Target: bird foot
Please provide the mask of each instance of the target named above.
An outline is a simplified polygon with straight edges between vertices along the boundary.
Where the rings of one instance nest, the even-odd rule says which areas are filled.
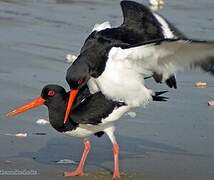
[[[119,172],[115,173],[117,172],[114,172],[112,179],[116,179],[120,178],[120,173]]]
[[[83,176],[84,174],[82,170],[76,170],[74,171],[68,171],[64,172],[64,176],[67,177],[79,176]]]

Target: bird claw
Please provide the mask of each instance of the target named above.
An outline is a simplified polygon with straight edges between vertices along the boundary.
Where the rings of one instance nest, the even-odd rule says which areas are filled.
[[[156,92],[154,93],[156,94],[152,95],[153,101],[166,101],[169,99],[167,98],[169,97],[161,96],[160,95],[165,93],[169,91],[159,91],[161,92]]]
[[[64,172],[64,176],[67,177],[79,176],[83,176],[84,175],[83,171],[76,170],[74,171],[68,171]]]

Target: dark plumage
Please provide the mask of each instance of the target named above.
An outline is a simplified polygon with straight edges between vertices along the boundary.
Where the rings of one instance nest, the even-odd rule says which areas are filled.
[[[65,125],[63,122],[64,115],[68,98],[68,94],[63,87],[56,85],[48,85],[43,88],[41,95],[42,98],[46,100],[44,104],[48,107],[49,115],[49,121],[53,128],[60,132],[64,132],[74,130],[81,124],[86,124],[97,125],[101,123],[103,119],[107,118],[113,111],[115,109],[125,105],[126,103],[113,101],[105,98],[105,96],[100,92],[94,93],[96,94],[91,94],[87,86],[83,87],[78,94],[73,106],[72,113],[69,117],[69,121]],[[168,92],[164,91],[162,92],[156,92],[153,97],[153,101],[164,101],[168,99],[159,95]],[[49,96],[48,93],[50,91],[55,91],[55,96]],[[96,134],[97,135],[100,133]]]
[[[166,20],[143,5],[132,1],[121,1],[121,6],[123,13],[124,21],[119,27],[113,28],[109,28],[109,26],[97,28],[97,31],[92,32],[86,40],[76,61],[67,69],[66,80],[72,90],[70,95],[65,117],[65,123],[75,97],[75,92],[82,88],[87,82],[92,92],[100,91],[108,98],[114,100],[121,100],[131,107],[139,106],[147,103],[152,100],[152,92],[148,89],[144,83],[143,78],[152,76],[158,84],[164,82],[171,88],[177,88],[176,80],[174,73],[187,67],[200,67],[204,70],[213,73],[213,43],[192,40],[187,38],[171,24]]]
[[[84,138],[84,145],[85,145],[83,154],[79,164],[76,170],[71,172],[65,172],[65,176],[79,176],[83,175],[83,170],[86,159],[90,149],[90,145],[89,136],[93,134],[98,137],[100,137],[105,133],[108,135],[113,145],[114,159],[114,171],[113,178],[120,177],[119,168],[119,159],[118,161],[119,148],[114,135],[114,126],[113,122],[119,119],[129,108],[121,109],[119,108],[126,107],[126,104],[122,102],[118,102],[106,99],[104,95],[100,92],[93,94],[90,93],[88,87],[84,86],[79,92],[73,106],[72,112],[69,116],[68,120],[64,125],[64,115],[68,98],[68,94],[63,87],[56,85],[48,85],[43,88],[40,96],[16,109],[12,111],[7,114],[9,116],[14,116],[20,113],[22,113],[28,110],[44,104],[48,107],[49,115],[49,121],[53,128],[60,132],[62,132],[71,136],[81,137]],[[154,100],[162,101],[166,100],[158,96],[166,92],[160,92],[154,94]]]
[[[56,85],[48,85],[43,88],[41,95],[42,98],[46,100],[44,104],[48,107],[49,115],[49,121],[53,128],[60,132],[64,132],[74,130],[81,124],[87,124],[96,125],[102,123],[102,119],[104,119],[110,115],[114,109],[126,105],[120,102],[116,102],[106,99],[104,95],[100,91],[92,95],[89,91],[87,86],[83,87],[78,94],[73,106],[72,113],[69,117],[69,121],[64,124],[63,120],[67,102],[68,100],[68,94],[63,87]],[[54,96],[49,96],[47,92],[52,91],[56,92]],[[100,133],[96,134],[97,135]]]
[[[89,70],[87,70],[91,76],[96,78],[101,75],[105,68],[105,64],[108,57],[108,52],[112,46],[119,46],[119,44],[137,45],[137,44],[153,40],[164,39],[164,34],[159,21],[155,17],[151,10],[145,6],[136,2],[132,1],[121,1],[121,6],[123,14],[124,19],[122,24],[118,27],[114,28],[109,28],[99,31],[95,31],[90,34],[86,40],[81,50],[79,58],[81,62],[84,62],[89,65]],[[78,62],[78,65],[75,64],[70,67],[67,72],[66,79],[69,84],[75,84],[74,82],[75,77],[79,77],[76,79],[84,79],[77,74],[80,72],[84,72],[78,68],[81,68]],[[177,88],[176,80],[174,75],[172,75],[166,80],[166,84],[171,88]],[[175,35],[181,38],[185,37],[180,31],[167,21],[170,27]],[[157,82],[161,83],[163,81],[157,81],[154,75],[153,77]],[[93,53],[91,56],[91,51]],[[77,71],[78,73],[74,73]],[[73,81],[70,80],[73,79]]]

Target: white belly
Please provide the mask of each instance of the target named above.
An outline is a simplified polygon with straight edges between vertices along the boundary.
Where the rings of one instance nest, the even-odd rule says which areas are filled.
[[[91,80],[89,87],[92,87],[91,88],[93,92],[94,87],[98,87],[100,91],[109,98],[113,100],[120,101],[122,101],[133,107],[147,104],[148,103],[152,100],[151,94],[151,90],[147,89],[144,85],[144,79],[142,75],[138,71],[138,69],[134,69],[132,68],[133,66],[129,64],[129,61],[116,61],[112,60],[109,58],[106,64],[106,67],[104,72],[96,79]]]
[[[92,135],[97,132],[102,131],[104,131],[109,128],[114,127],[114,122],[120,119],[123,114],[130,110],[130,107],[128,106],[122,106],[114,110],[113,111],[109,116],[102,120],[102,123],[98,124],[99,125],[83,124],[79,124],[79,126],[75,129],[77,130],[68,131],[64,133],[71,136],[79,137],[83,138],[88,137]]]
[[[71,136],[83,138],[88,137],[94,134],[95,133],[102,131],[103,131],[108,128],[113,126],[112,122],[107,124],[94,125],[86,124],[79,124],[79,128],[78,126],[75,130],[65,132],[64,134]]]

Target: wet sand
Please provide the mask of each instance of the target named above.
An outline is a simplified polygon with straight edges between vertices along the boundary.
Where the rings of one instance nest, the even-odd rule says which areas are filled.
[[[108,20],[115,26],[121,24],[121,13],[119,1],[90,0],[48,0],[44,1],[34,0],[0,0],[0,7],[0,85],[1,89],[0,102],[0,171],[33,170],[38,174],[30,176],[6,176],[0,175],[0,179],[41,179],[46,180],[51,179],[111,179],[113,165],[111,144],[107,138],[92,138],[92,149],[87,162],[85,177],[69,178],[62,177],[63,171],[73,169],[76,165],[62,164],[55,163],[62,159],[71,159],[78,162],[82,149],[82,143],[80,139],[67,137],[55,131],[48,125],[43,126],[35,124],[37,119],[47,117],[47,108],[41,107],[10,120],[3,115],[10,109],[39,95],[42,87],[47,84],[56,83],[68,88],[64,79],[66,70],[69,65],[65,63],[65,54],[70,53],[77,54],[84,40],[90,32],[94,24]],[[214,108],[207,107],[207,101],[214,98],[214,85],[213,78],[207,74],[187,72],[183,74],[177,74],[178,86],[177,90],[168,89],[165,85],[156,84],[152,81],[147,81],[148,86],[157,90],[168,90],[169,101],[161,103],[153,103],[145,108],[136,108],[137,115],[134,119],[126,115],[117,123],[117,138],[120,144],[120,152],[122,179],[174,180],[212,180],[214,176],[214,143],[213,139],[214,133]],[[213,10],[214,4],[212,0],[199,1],[187,0],[175,1],[177,0],[168,1],[160,13],[172,22],[189,37],[198,39],[213,40],[214,22]],[[195,82],[200,80],[207,82],[209,86],[203,90],[194,87]],[[24,138],[20,138],[4,135],[6,133],[14,133],[25,132],[29,135]],[[33,135],[39,132],[47,135]]]

